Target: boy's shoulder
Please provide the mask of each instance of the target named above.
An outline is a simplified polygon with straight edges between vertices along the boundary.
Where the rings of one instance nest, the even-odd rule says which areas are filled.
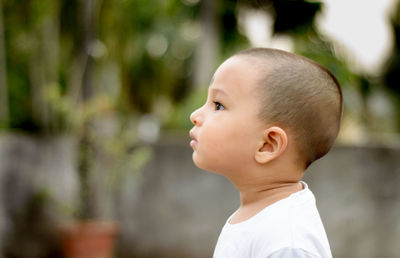
[[[291,252],[298,249],[306,252],[316,257],[330,257],[330,249],[327,237],[315,204],[315,199],[313,194],[305,184],[305,189],[302,190],[265,208],[258,214],[246,221],[236,224],[229,224],[229,219],[224,227],[217,244],[216,253],[221,249],[229,250],[229,246],[235,246],[235,252],[245,256],[241,257],[257,257],[261,254],[266,257],[280,251],[287,252]],[[322,253],[324,256],[317,256]],[[216,257],[226,257],[224,256],[213,256]]]

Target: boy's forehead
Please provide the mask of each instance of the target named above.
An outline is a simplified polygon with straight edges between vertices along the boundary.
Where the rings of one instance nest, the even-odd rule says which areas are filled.
[[[212,77],[210,83],[210,89],[215,88],[220,89],[225,92],[233,92],[239,94],[243,93],[243,91],[253,91],[258,81],[259,76],[259,72],[255,65],[248,60],[242,57],[236,57],[236,56],[228,59],[220,65]]]

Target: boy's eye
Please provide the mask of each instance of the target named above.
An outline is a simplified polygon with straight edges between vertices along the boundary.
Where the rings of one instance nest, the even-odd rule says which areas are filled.
[[[218,102],[214,102],[215,106],[215,110],[224,110],[225,108],[222,104]]]

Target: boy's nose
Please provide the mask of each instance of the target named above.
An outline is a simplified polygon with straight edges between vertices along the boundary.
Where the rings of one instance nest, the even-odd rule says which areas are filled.
[[[201,118],[200,109],[202,108],[200,108],[196,110],[190,115],[190,119],[193,124],[198,126],[201,125],[202,121],[202,116]]]

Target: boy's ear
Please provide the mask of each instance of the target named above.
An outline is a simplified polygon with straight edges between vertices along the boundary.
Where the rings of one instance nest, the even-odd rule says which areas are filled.
[[[282,128],[274,126],[275,127],[271,127],[264,131],[263,140],[255,154],[255,158],[258,163],[265,164],[278,157],[283,153],[287,146],[288,142],[288,138],[286,132]]]

